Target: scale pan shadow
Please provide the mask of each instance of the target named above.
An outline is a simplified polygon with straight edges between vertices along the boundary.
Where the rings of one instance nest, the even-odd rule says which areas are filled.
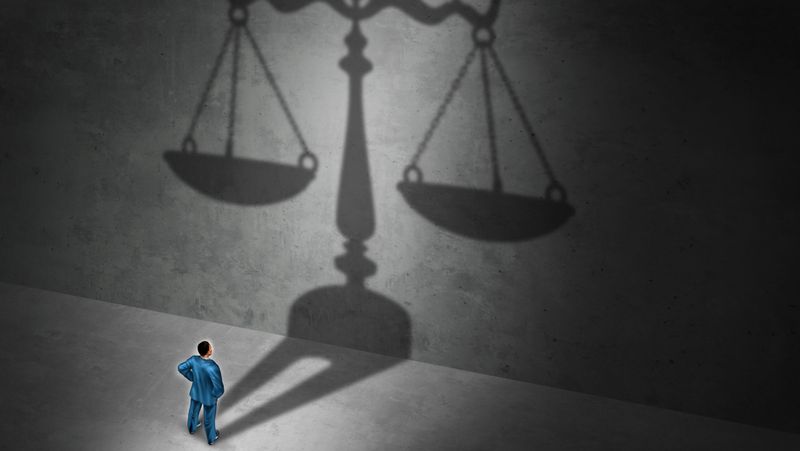
[[[163,156],[171,169],[180,179],[197,191],[213,199],[239,205],[263,205],[277,203],[293,197],[305,189],[314,177],[316,171],[304,167],[300,164],[294,165],[250,159],[175,150],[166,150]]]
[[[436,225],[451,232],[468,238],[485,241],[511,242],[532,239],[554,231],[566,222],[574,213],[574,208],[564,201],[448,185],[403,181],[398,184],[398,189],[412,209]]]

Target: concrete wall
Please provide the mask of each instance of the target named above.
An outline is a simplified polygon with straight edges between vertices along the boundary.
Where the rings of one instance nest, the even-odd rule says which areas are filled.
[[[504,1],[497,19],[495,48],[555,174],[566,189],[574,215],[552,232],[522,242],[470,239],[437,226],[413,210],[396,187],[472,45],[470,24],[456,17],[428,26],[393,7],[360,24],[372,69],[363,79],[363,108],[370,179],[351,177],[340,187],[344,143],[362,129],[346,122],[354,100],[348,74],[339,66],[350,24],[321,1],[290,15],[263,1],[250,6],[249,26],[319,167],[309,185],[292,197],[259,207],[215,200],[188,187],[168,166],[163,152],[180,148],[227,31],[227,2],[46,1],[5,1],[0,8],[0,206],[0,279],[150,309],[324,341],[500,376],[767,426],[800,431],[796,404],[798,301],[795,264],[798,219],[794,127],[798,112],[797,12],[781,2]],[[493,181],[479,58],[471,65],[420,162],[426,181],[489,190]],[[302,150],[252,51],[243,44],[234,139],[234,155],[292,165]],[[506,192],[541,197],[549,180],[494,66],[489,67],[499,167]],[[194,135],[201,152],[223,155],[226,146],[231,72],[229,55],[211,89]],[[333,259],[344,254],[342,230],[350,217],[376,271],[361,287],[337,270]],[[365,224],[363,186],[371,186],[375,230],[357,229]],[[469,2],[483,11],[489,2]]]

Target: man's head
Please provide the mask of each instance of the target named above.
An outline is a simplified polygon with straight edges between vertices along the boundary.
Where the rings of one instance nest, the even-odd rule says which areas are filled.
[[[201,357],[207,358],[211,356],[213,352],[213,348],[209,342],[207,341],[203,341],[198,344],[197,348],[198,352]]]

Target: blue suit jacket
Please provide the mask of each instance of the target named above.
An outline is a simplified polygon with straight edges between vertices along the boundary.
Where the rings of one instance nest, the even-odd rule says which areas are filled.
[[[216,363],[211,359],[204,359],[199,356],[195,355],[178,365],[178,371],[192,383],[190,391],[190,397],[195,400],[200,402],[204,405],[214,405],[219,397],[224,393],[224,388],[220,369]]]

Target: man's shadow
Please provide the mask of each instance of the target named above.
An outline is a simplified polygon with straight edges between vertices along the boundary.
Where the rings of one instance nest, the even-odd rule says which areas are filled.
[[[226,409],[231,408],[297,361],[310,357],[322,358],[330,364],[326,369],[224,427],[224,436],[229,437],[398,364],[410,356],[411,324],[409,316],[401,306],[392,300],[362,286],[348,284],[341,286],[328,286],[315,289],[300,297],[294,304],[290,312],[288,337],[279,344],[226,393],[221,400]],[[376,353],[366,358],[354,358],[352,349]]]

